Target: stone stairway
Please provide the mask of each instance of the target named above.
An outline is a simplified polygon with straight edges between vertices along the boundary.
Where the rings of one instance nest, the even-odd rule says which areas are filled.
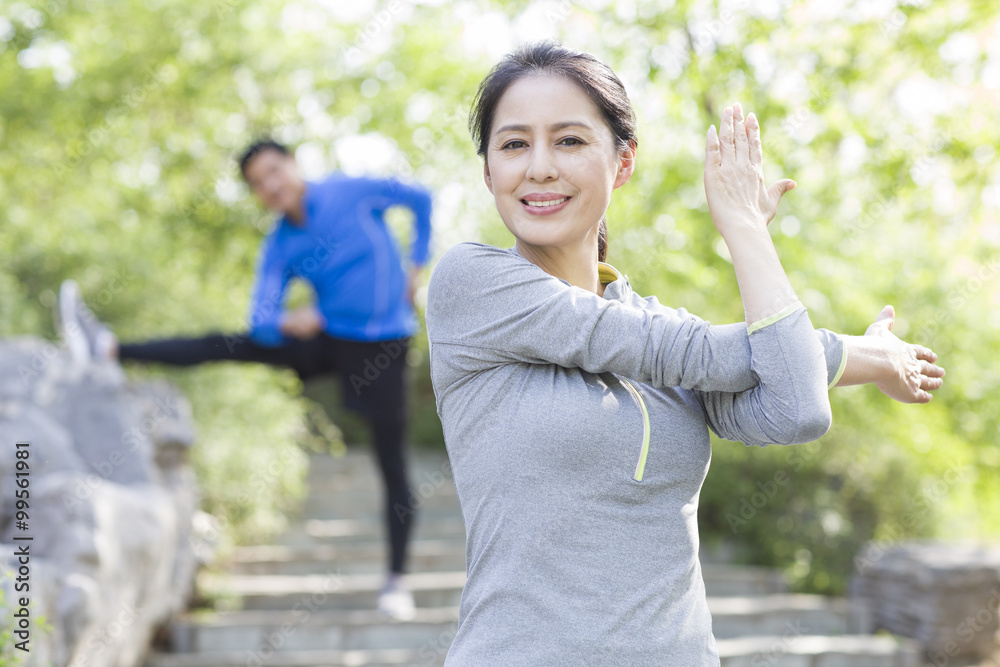
[[[352,448],[345,457],[313,456],[309,477],[310,492],[300,520],[276,544],[240,548],[222,576],[202,573],[197,584],[203,592],[242,597],[242,610],[227,612],[190,612],[177,618],[172,628],[169,653],[153,653],[145,667],[292,667],[413,665],[423,667],[442,665],[457,626],[459,600],[465,579],[464,526],[445,454],[416,451],[411,460],[411,481],[421,503],[411,544],[408,581],[418,609],[414,618],[405,622],[385,620],[374,611],[377,592],[383,583],[386,555],[381,516],[381,488],[373,458],[365,448]],[[916,644],[889,637],[850,634],[866,610],[851,607],[845,600],[789,593],[780,573],[767,569],[705,563],[703,567],[714,631],[724,667],[920,667]]]

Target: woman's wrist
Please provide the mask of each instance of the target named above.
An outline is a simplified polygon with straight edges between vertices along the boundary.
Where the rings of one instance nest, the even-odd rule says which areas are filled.
[[[743,236],[755,237],[764,236],[770,237],[765,220],[760,216],[755,217],[752,213],[720,216],[721,220],[714,220],[716,228],[729,246],[731,236],[733,241],[737,241]]]
[[[890,351],[884,340],[876,336],[857,336],[841,335],[847,351],[847,358],[844,371],[840,379],[835,386],[844,386],[883,382],[895,376],[896,370],[892,362]]]

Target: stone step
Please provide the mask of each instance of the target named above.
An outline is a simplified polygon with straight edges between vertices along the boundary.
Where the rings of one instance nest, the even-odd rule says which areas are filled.
[[[380,573],[385,571],[388,554],[388,545],[383,541],[377,542],[372,541],[332,545],[315,545],[303,547],[294,547],[275,545],[236,548],[231,558],[223,567],[234,574],[273,574],[300,575],[322,572],[329,568],[344,574]],[[415,572],[452,571],[466,570],[464,541],[459,540],[428,540],[411,540],[408,552],[408,571]]]
[[[767,636],[781,634],[791,628],[804,635],[843,635],[856,630],[866,610],[843,599],[801,594],[777,594],[761,596],[718,597],[711,596],[707,598],[713,621],[713,633],[718,639],[758,635]]]
[[[384,583],[385,574],[341,574],[331,568],[327,572],[320,574],[298,575],[247,575],[200,573],[198,577],[198,588],[207,596],[220,595],[241,597],[244,610],[279,610],[300,609],[306,606],[317,609],[345,609],[366,610],[375,608],[378,593]],[[458,605],[467,574],[463,571],[414,573],[407,575],[406,581],[412,593],[417,607],[445,607]]]
[[[302,501],[301,509],[306,516],[318,518],[350,518],[360,514],[381,516],[384,506],[384,497],[381,489],[363,491],[339,489],[326,490],[311,490],[308,496]],[[453,490],[449,493],[443,489],[429,495],[417,495],[415,509],[418,513],[430,511],[451,511],[456,516],[461,516],[459,501]]]
[[[447,648],[441,649],[433,646],[418,650],[406,649],[384,650],[333,651],[255,652],[247,650],[185,654],[173,654],[155,653],[148,658],[143,667],[397,667],[402,666],[438,667],[444,664]]]
[[[788,592],[788,585],[782,573],[776,569],[764,567],[706,563],[702,562],[701,567],[706,586],[707,596],[744,596],[779,594]]]
[[[321,457],[310,457],[307,472],[307,480],[321,482],[335,478],[350,486],[356,486],[358,482],[381,481],[381,470],[373,456],[348,456],[343,458]],[[425,457],[415,458],[411,457],[406,468],[411,482],[417,486],[423,483],[437,485],[445,482],[453,487],[453,475],[446,457]]]
[[[921,667],[919,644],[913,640],[902,639],[886,636],[856,635],[825,636],[798,634],[798,629],[791,625],[781,634],[716,640],[722,667],[758,667],[764,665],[768,667]]]
[[[458,607],[418,608],[414,620],[405,622],[385,620],[373,609],[319,609],[319,605],[311,606],[307,596],[296,610],[258,610],[190,615],[179,619],[174,627],[174,649],[183,652],[232,650],[270,645],[281,650],[415,648],[425,642],[453,631],[458,618]],[[848,629],[846,601],[807,595],[786,595],[763,598],[707,598],[713,618],[713,634],[719,639],[749,636],[777,636],[792,629],[799,635],[844,635]]]
[[[216,626],[203,625],[195,631],[194,625],[182,625],[175,629],[175,641],[202,642],[188,645],[198,651],[152,655],[144,667],[214,667],[260,665],[296,667],[354,665],[442,665],[455,631],[454,621],[443,619],[453,611],[423,610],[440,616],[405,622],[386,622],[380,626],[350,625],[332,627],[322,611],[296,625],[294,620],[287,619],[261,632],[246,612],[231,614]],[[783,634],[716,640],[722,667],[887,667],[921,667],[920,649],[917,641],[884,636],[846,635],[834,637],[796,634],[796,630],[790,629]],[[297,648],[312,643],[369,644],[378,642],[377,633],[384,634],[397,644],[409,638],[418,648],[359,648],[349,649]],[[374,633],[368,632],[371,627],[378,628]]]
[[[317,609],[360,610],[373,610],[384,576],[380,573],[356,574],[331,569],[325,574],[273,575],[218,574],[203,573],[198,580],[204,594],[222,594],[241,597],[245,610],[277,610],[302,608],[305,604]],[[708,601],[713,617],[713,628],[717,637],[726,638],[758,634],[769,635],[793,625],[803,634],[843,634],[858,628],[866,610],[853,608],[848,601],[810,595],[787,594],[783,595],[724,597],[709,596]],[[437,572],[420,572],[407,575],[407,580],[419,608],[458,606],[466,577],[465,570]]]
[[[386,529],[381,520],[329,519],[308,519],[300,523],[295,523],[285,532],[277,538],[279,544],[290,546],[304,546],[322,544],[340,545],[353,543],[358,544],[369,542],[384,542]],[[465,543],[465,526],[460,517],[421,522],[418,517],[410,537],[415,540],[424,539],[449,539]]]
[[[360,521],[379,526],[385,521],[385,508],[381,498],[374,502],[363,504],[358,502],[346,503],[325,503],[314,500],[306,502],[295,512],[289,514],[289,520],[294,524],[304,523],[310,520],[337,520]],[[427,523],[463,521],[462,515],[457,502],[448,502],[440,501],[416,506],[412,509],[403,507],[404,516],[415,516],[415,521],[419,524]],[[396,513],[396,517],[401,515]]]
[[[760,665],[771,667],[920,667],[919,647],[914,640],[900,640],[892,637],[856,636],[825,637],[805,635],[791,636],[783,635],[717,640],[722,667],[756,667]],[[265,644],[262,648],[195,653],[154,654],[145,662],[145,667],[241,667],[266,665],[270,667],[338,667],[342,666],[381,667],[404,665],[438,666],[443,664],[448,648],[444,643],[432,642],[418,649],[274,651]],[[446,635],[441,641],[451,643]]]
[[[310,491],[299,507],[298,512],[299,516],[312,519],[351,519],[376,517],[381,518],[385,509],[385,499],[381,489],[364,491],[337,489],[328,491]],[[415,495],[416,502],[413,508],[418,517],[431,516],[437,517],[462,518],[462,512],[457,495],[443,491],[437,491],[430,495]]]
[[[322,573],[329,569],[342,575],[361,574],[378,574],[384,572],[387,556],[387,544],[381,539],[334,544],[310,544],[302,546],[268,545],[238,548],[225,566],[232,574],[247,575],[304,575]],[[739,566],[705,565],[702,570],[707,594],[711,597],[740,597],[782,594],[787,587],[780,573],[770,568]],[[409,571],[413,573],[440,572],[465,572],[465,543],[459,539],[416,539],[409,543]]]
[[[375,455],[368,447],[356,448],[350,447],[344,456],[333,456],[325,454],[309,453],[308,458],[308,474],[311,478],[318,479],[326,476],[349,475],[348,482],[362,478],[378,479],[379,469]],[[452,473],[447,455],[443,452],[411,451],[407,457],[408,471],[414,481],[424,478],[430,480],[437,480],[441,478],[452,479]]]
[[[413,620],[397,621],[384,618],[375,610],[310,610],[306,607],[296,611],[253,611],[223,612],[181,616],[172,627],[171,647],[173,651],[183,653],[271,649],[275,651],[417,649],[435,644],[448,645],[456,632],[459,609],[455,606],[439,608],[418,608]]]

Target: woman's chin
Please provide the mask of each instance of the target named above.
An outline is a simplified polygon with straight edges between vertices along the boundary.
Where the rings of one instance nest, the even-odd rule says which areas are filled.
[[[555,233],[549,230],[536,230],[526,229],[523,225],[518,228],[511,230],[515,237],[521,242],[537,247],[546,247],[563,245],[567,240],[566,235]]]
[[[517,220],[513,225],[506,224],[509,231],[521,242],[540,247],[551,246],[559,246],[571,244],[575,238],[587,236],[587,229],[574,229],[564,221],[548,220]]]

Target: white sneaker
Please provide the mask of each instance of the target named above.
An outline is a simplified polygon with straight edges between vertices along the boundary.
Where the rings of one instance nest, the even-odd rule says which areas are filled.
[[[73,363],[80,366],[86,365],[91,360],[90,346],[87,336],[79,319],[79,308],[80,302],[78,285],[73,279],[67,279],[61,285],[55,311],[57,329],[70,352]]]
[[[379,613],[393,619],[402,621],[414,619],[415,614],[415,607],[412,594],[402,581],[401,575],[391,574],[378,597],[378,609]]]
[[[109,328],[97,318],[81,299],[78,284],[70,278],[62,283],[56,312],[57,325],[74,361],[82,366],[91,361],[105,362],[113,359],[117,343],[116,338]]]

